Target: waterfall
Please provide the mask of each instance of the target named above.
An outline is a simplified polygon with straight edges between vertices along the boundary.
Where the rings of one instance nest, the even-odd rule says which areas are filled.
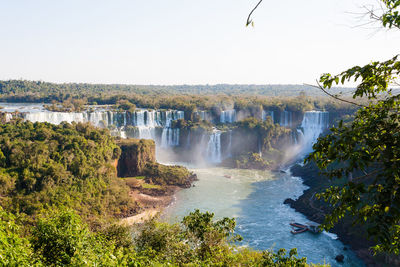
[[[69,123],[76,122],[87,122],[87,118],[82,114],[84,113],[63,112],[35,112],[33,113],[26,113],[24,117],[25,119],[30,121],[33,122],[47,122],[58,125],[59,124],[64,121]]]
[[[54,124],[59,124],[64,121],[69,123],[76,122],[89,122],[95,126],[106,128],[113,125],[116,130],[118,135],[127,136],[121,131],[127,126],[134,126],[138,129],[136,138],[156,140],[156,127],[163,127],[163,135],[166,135],[169,139],[164,142],[170,146],[175,146],[179,145],[179,129],[171,129],[172,120],[184,119],[184,112],[173,110],[174,111],[137,110],[132,113],[124,112],[118,112],[106,111],[87,111],[78,113],[74,112],[55,112],[47,111],[24,113],[24,119],[33,122],[48,122]]]
[[[220,123],[232,123],[236,121],[236,110],[232,109],[233,110],[226,110],[221,112],[220,119]]]
[[[273,124],[274,122],[274,111],[268,111],[262,110],[262,120],[265,121],[269,115],[269,117],[271,117]]]
[[[286,111],[287,110],[283,111],[282,111],[280,115],[280,125],[284,127],[292,127],[292,112]]]
[[[232,157],[232,150],[231,152],[232,148],[232,130],[229,130],[229,141],[227,149],[228,153],[227,152],[227,157]]]
[[[45,111],[41,112],[24,113],[24,119],[33,122],[46,122],[58,125],[59,124],[64,121],[69,123],[76,122],[83,122],[81,123],[89,122],[93,125],[99,127],[108,127],[109,125],[113,125],[118,123],[114,121],[114,113],[109,111],[79,112],[81,113],[71,112],[55,112]]]
[[[133,117],[132,125],[138,128],[139,136],[136,138],[145,139],[156,139],[156,135],[155,131],[156,127],[163,127],[163,130],[161,138],[161,143],[162,147],[175,146],[179,145],[179,129],[171,129],[172,121],[180,119],[184,119],[184,112],[175,110],[169,111],[159,111],[139,110],[134,112]]]
[[[302,131],[298,131],[301,135],[301,140],[302,152],[307,153],[312,152],[312,146],[316,141],[323,131],[329,127],[329,113],[320,111],[308,111],[305,112],[301,126]]]
[[[208,161],[212,163],[221,163],[222,159],[221,161],[221,132],[217,130],[214,130],[214,131],[210,136],[207,147],[207,149],[206,153]]]
[[[128,138],[127,137],[126,132],[124,131],[120,131],[118,132],[120,137],[124,139]]]
[[[298,143],[297,133],[293,131],[292,133],[292,137],[294,145],[297,145]]]
[[[144,139],[155,139],[155,127],[161,125],[159,125],[157,120],[155,120],[155,111],[141,110],[139,110],[134,112],[133,121],[131,122],[134,126],[138,128],[139,137],[138,135],[137,138]]]
[[[179,139],[180,129],[163,128],[161,140],[161,146],[162,148],[166,148],[175,146],[179,146]]]
[[[189,129],[187,136],[186,145],[186,149],[190,149],[191,145],[191,132]]]
[[[180,119],[184,119],[184,112],[182,111],[166,111],[165,114],[165,120],[162,120],[160,124],[161,124],[165,127],[171,127],[172,121],[178,120]]]
[[[85,121],[92,123],[94,126],[106,128],[109,124],[111,120],[112,122],[112,114],[111,112],[97,111],[95,112],[93,112],[83,113],[83,118],[84,116]]]
[[[5,122],[10,122],[8,121],[12,120],[13,116],[11,113],[5,113]]]
[[[182,119],[184,119],[184,112],[182,111],[166,111],[162,113],[158,112],[156,118],[156,122],[157,126],[163,126],[163,129],[161,137],[161,147],[166,148],[175,146],[179,146],[180,130],[179,128],[171,128],[172,124],[172,121]]]
[[[199,116],[200,119],[203,120],[211,122],[212,121],[212,117],[209,111],[196,111],[194,114],[198,116]]]

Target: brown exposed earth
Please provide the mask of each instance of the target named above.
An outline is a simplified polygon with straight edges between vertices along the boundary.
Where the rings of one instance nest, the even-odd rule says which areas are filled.
[[[128,178],[127,183],[131,188],[129,195],[138,203],[141,208],[142,212],[134,216],[129,217],[122,219],[122,223],[127,225],[131,225],[137,223],[142,223],[150,219],[163,211],[163,209],[169,205],[173,201],[173,197],[176,192],[182,188],[175,186],[168,186],[152,188],[143,188],[143,185],[147,185],[143,179]]]

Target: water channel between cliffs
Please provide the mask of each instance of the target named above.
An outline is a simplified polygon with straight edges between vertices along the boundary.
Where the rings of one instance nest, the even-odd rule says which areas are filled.
[[[343,251],[344,245],[332,235],[325,233],[314,235],[310,233],[305,233],[295,236],[291,234],[289,224],[292,220],[302,223],[309,222],[304,216],[282,203],[287,198],[296,198],[300,196],[305,188],[300,179],[287,174],[264,171],[230,169],[218,168],[195,168],[191,166],[187,166],[198,175],[199,181],[195,182],[195,187],[178,192],[173,203],[165,210],[164,218],[169,221],[177,221],[195,209],[214,212],[217,218],[226,217],[235,217],[237,221],[237,232],[244,237],[244,245],[255,249],[284,248],[288,250],[297,247],[300,256],[307,257],[310,263],[329,263],[333,266],[363,266],[362,262],[349,250]],[[44,121],[57,124],[63,121],[90,122],[97,126],[105,126],[109,124],[120,130],[128,124],[128,117],[126,112],[120,114],[100,109],[94,112],[72,113],[53,112],[45,111],[42,104],[12,103],[0,103],[4,112],[12,112],[17,111],[24,112],[24,119],[34,121]],[[174,137],[179,131],[175,133],[169,128],[172,119],[183,118],[183,113],[179,111],[158,112],[154,111],[138,110],[129,122],[139,129],[139,138],[157,139],[151,134],[155,132],[155,125],[164,127],[161,136],[161,147],[169,148],[179,143],[179,139]],[[302,122],[297,131],[301,142],[293,148],[300,158],[310,151],[312,144],[328,125],[328,112],[314,111],[309,111],[304,114]],[[221,135],[220,131],[214,131],[209,137],[206,156],[216,163],[221,160]],[[222,111],[221,122],[233,122],[235,118],[235,111]],[[280,125],[291,126],[291,114],[285,111],[281,115]],[[333,257],[342,253],[345,257],[345,264],[341,265],[337,264]],[[148,119],[144,122],[145,112]],[[263,113],[262,120],[267,115]],[[160,121],[155,120],[156,116]]]
[[[168,221],[173,222],[179,221],[184,216],[195,209],[213,212],[217,218],[228,217],[235,217],[237,222],[237,233],[244,237],[243,245],[256,249],[262,250],[272,248],[276,249],[281,248],[290,249],[296,247],[300,256],[307,257],[309,263],[328,263],[332,266],[363,266],[362,262],[349,250],[343,250],[344,246],[333,234],[323,233],[316,235],[307,232],[299,235],[291,235],[289,223],[293,220],[302,223],[309,222],[306,217],[283,203],[286,198],[298,198],[306,188],[300,179],[287,174],[263,171],[214,168],[191,169],[197,174],[199,179],[192,188],[178,192],[173,203],[164,211],[163,218]],[[337,254],[345,255],[345,264],[338,264],[334,259]],[[224,177],[231,176],[231,178]]]

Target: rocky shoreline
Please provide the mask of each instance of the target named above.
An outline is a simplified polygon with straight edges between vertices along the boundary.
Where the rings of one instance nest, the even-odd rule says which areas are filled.
[[[303,214],[310,220],[321,224],[325,218],[325,214],[329,213],[329,206],[323,201],[316,199],[315,194],[322,191],[329,186],[329,179],[319,176],[316,166],[309,164],[304,166],[294,165],[291,169],[292,175],[298,177],[302,178],[304,184],[309,187],[298,199],[294,200],[289,198],[283,202],[297,211]],[[366,232],[358,227],[353,227],[350,221],[345,219],[331,229],[331,232],[336,234],[341,242],[345,245],[344,250],[350,248],[368,267],[383,266],[399,266],[400,263],[398,257],[392,257],[387,255],[373,256],[370,248],[375,244],[366,238]]]

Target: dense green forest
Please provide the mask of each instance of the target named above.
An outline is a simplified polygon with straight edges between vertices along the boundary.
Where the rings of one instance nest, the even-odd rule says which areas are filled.
[[[217,221],[213,220],[214,214],[206,212],[202,213],[197,210],[184,217],[181,223],[171,225],[153,220],[132,229],[116,224],[107,226],[96,232],[91,231],[87,224],[72,210],[60,207],[47,214],[40,214],[33,225],[24,225],[18,217],[0,208],[0,263],[5,266],[167,266],[293,266],[308,266],[305,258],[296,258],[297,253],[295,249],[288,254],[282,249],[277,252],[267,251],[255,251],[237,246],[232,242],[240,242],[241,237],[233,233],[235,226],[235,219],[225,218]]]
[[[123,217],[136,213],[138,208],[134,201],[128,197],[128,188],[123,182],[116,178],[114,163],[120,155],[120,149],[110,135],[107,130],[101,130],[87,124],[70,124],[64,123],[58,126],[46,123],[34,123],[17,120],[0,125],[0,172],[1,196],[0,203],[3,208],[14,213],[22,213],[33,216],[39,212],[52,206],[67,206],[77,211],[86,219],[96,220],[100,218],[115,217]]]
[[[260,252],[238,247],[241,237],[234,234],[235,220],[227,218],[217,221],[213,220],[213,214],[196,211],[185,217],[181,223],[172,225],[152,220],[142,225],[131,228],[122,226],[116,219],[134,214],[138,207],[128,194],[129,189],[123,178],[117,178],[115,164],[121,153],[121,149],[108,131],[95,128],[87,124],[63,123],[58,126],[46,123],[30,123],[19,119],[0,125],[0,182],[1,186],[0,199],[0,264],[6,266],[80,266],[85,265],[114,266],[146,266],[164,264],[196,266],[201,265],[233,266],[306,266],[306,258],[297,258],[295,249],[286,255],[284,250]],[[185,177],[189,173],[183,168],[174,168],[153,163],[148,166],[144,165],[143,171],[157,184],[170,183],[173,172],[178,172]],[[142,144],[150,149],[154,143],[149,141]],[[132,143],[140,144],[139,140]]]
[[[56,126],[16,120],[0,126],[0,248],[2,265],[73,265],[119,265],[142,266],[156,265],[279,266],[305,266],[305,259],[296,259],[294,250],[287,257],[281,249],[277,253],[252,251],[235,246],[242,239],[233,233],[236,221],[227,218],[214,222],[213,214],[196,211],[184,218],[181,223],[172,225],[151,221],[133,230],[111,223],[111,218],[126,216],[135,213],[138,207],[127,195],[129,188],[116,176],[114,164],[121,151],[107,131],[95,129],[85,124],[63,124]],[[118,109],[133,111],[136,107],[154,109],[175,109],[185,111],[185,119],[197,122],[193,115],[195,110],[209,110],[216,114],[225,109],[233,108],[253,114],[261,109],[286,110],[301,113],[310,109],[328,110],[334,114],[345,115],[357,111],[352,119],[338,124],[316,143],[306,161],[315,163],[325,177],[331,178],[322,186],[328,189],[315,197],[328,202],[329,212],[322,227],[327,230],[345,218],[351,218],[352,225],[361,225],[375,242],[374,252],[400,254],[400,198],[398,192],[400,185],[400,134],[400,96],[392,90],[399,87],[400,63],[397,55],[388,60],[351,68],[337,75],[323,74],[319,85],[334,95],[343,90],[342,100],[352,99],[353,106],[321,97],[322,92],[312,87],[297,85],[239,85],[157,86],[125,85],[62,84],[28,81],[0,81],[1,100],[13,102],[44,102],[53,104],[50,108],[56,110],[80,111],[88,104],[113,104]],[[400,29],[399,0],[382,0],[378,11],[366,8],[366,15],[386,29]],[[343,86],[349,82],[358,82],[357,89],[332,89],[332,85]],[[148,175],[161,176],[158,171],[169,171],[157,166]],[[255,131],[251,121],[242,121],[243,126]],[[261,159],[251,153],[252,163],[259,164]],[[252,24],[251,16],[262,1],[249,14],[247,25]],[[247,158],[242,163],[247,167]],[[272,143],[263,145],[273,147]]]

